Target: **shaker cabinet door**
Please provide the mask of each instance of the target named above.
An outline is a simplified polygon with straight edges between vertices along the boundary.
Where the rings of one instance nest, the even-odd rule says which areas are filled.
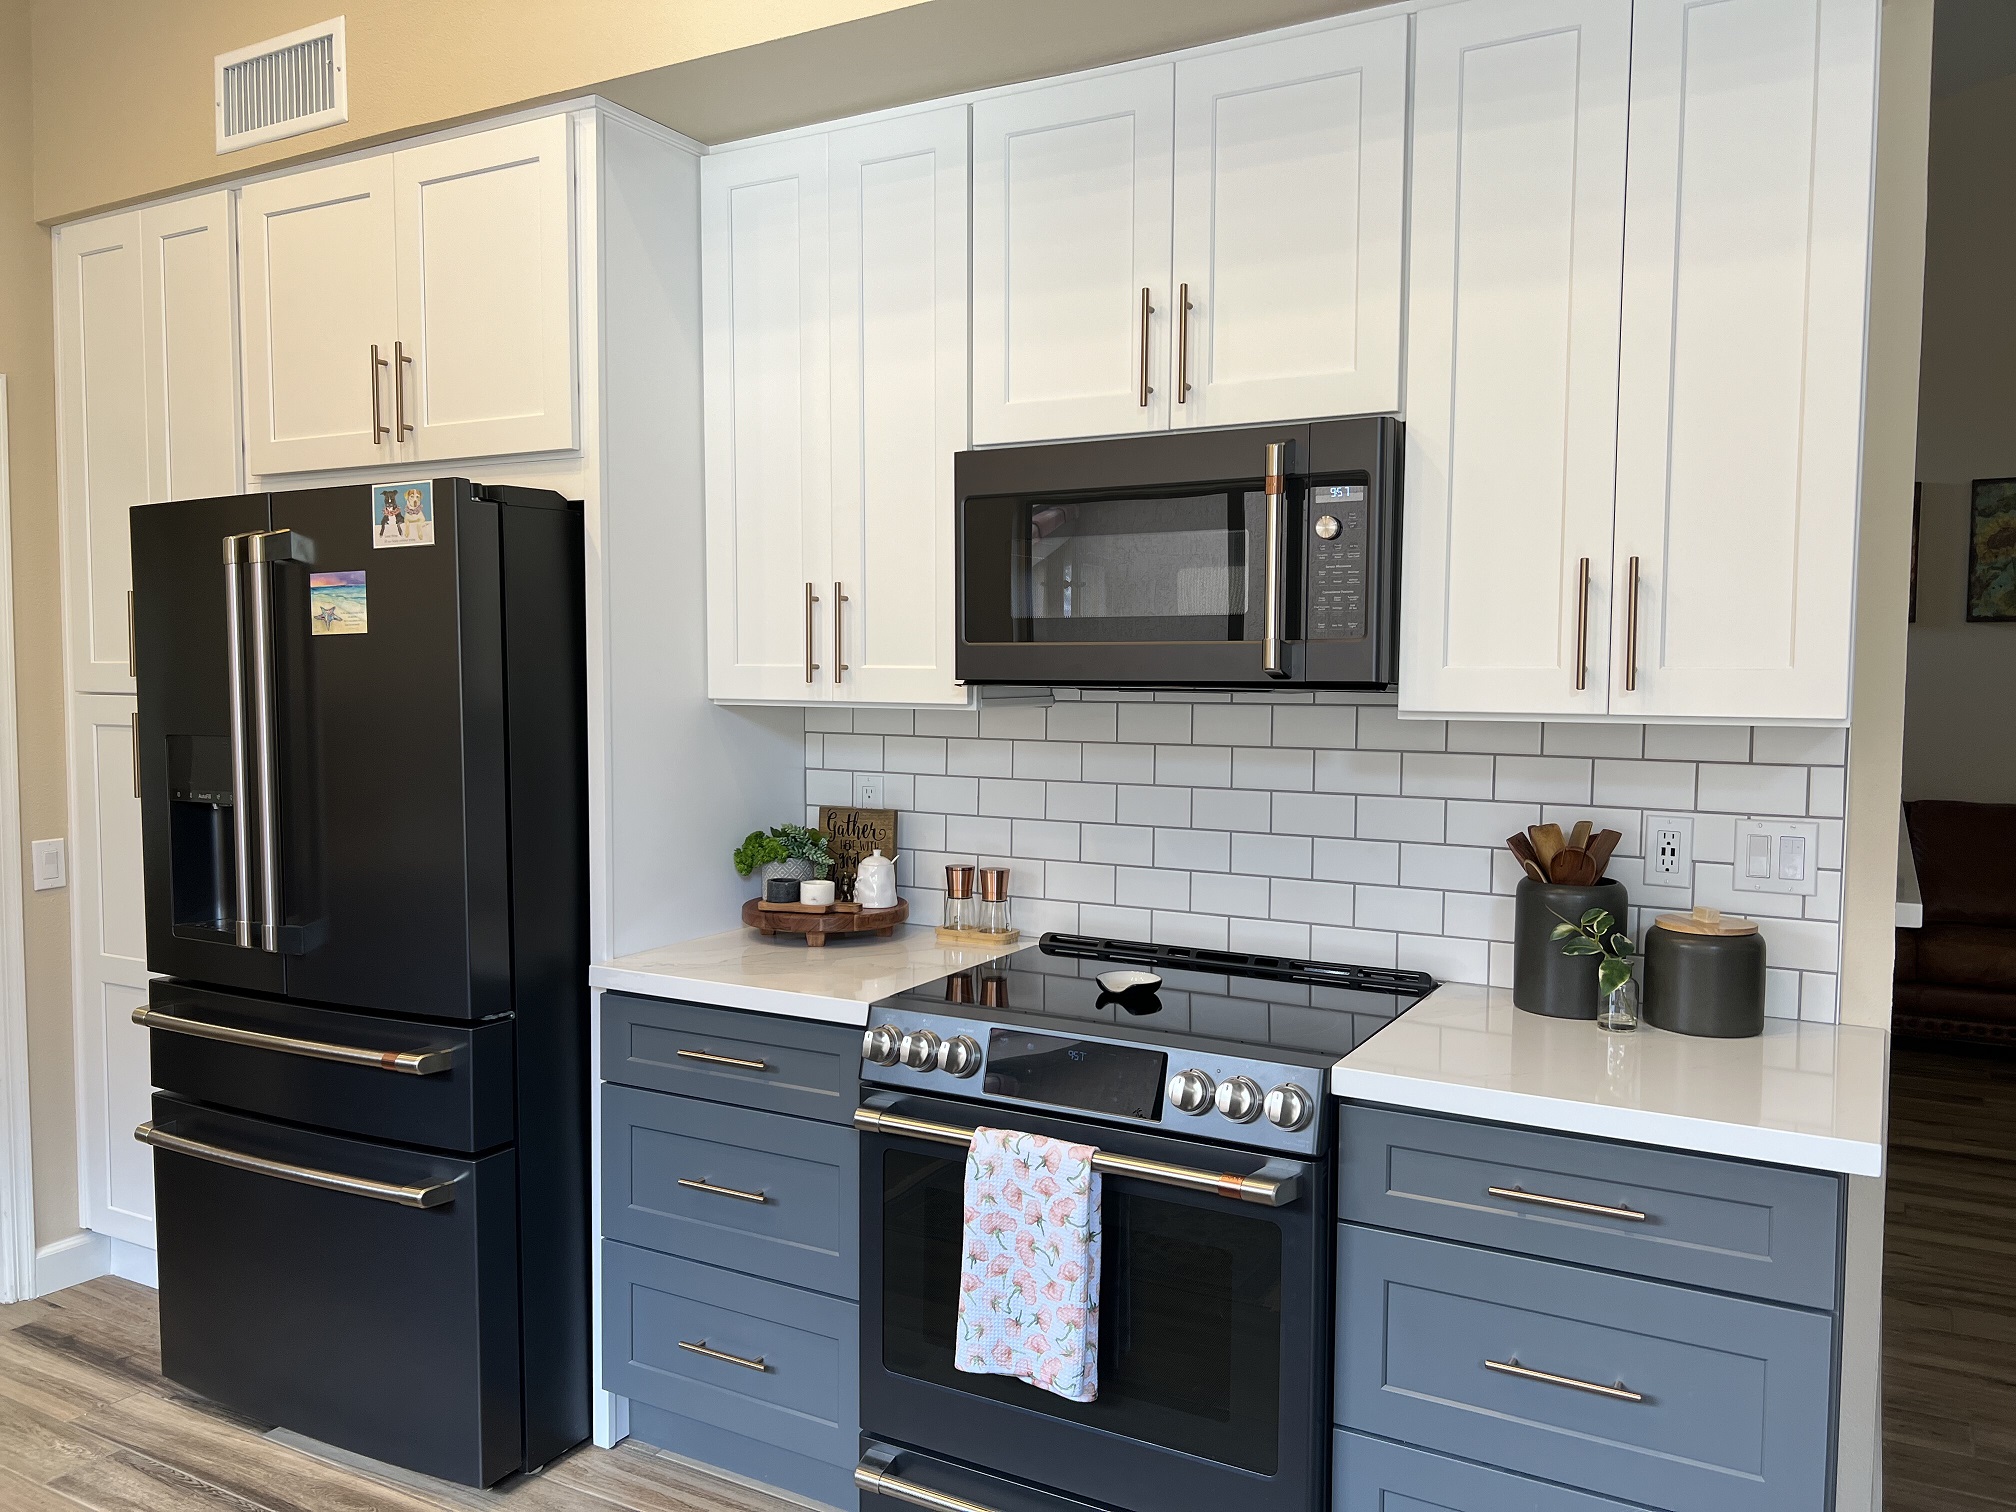
[[[953,456],[967,444],[967,111],[956,107],[841,131],[829,137],[832,352],[832,628],[824,680],[835,699],[912,704],[966,701],[954,678]]]
[[[222,190],[141,211],[141,231],[146,409],[151,501],[197,499],[235,493],[243,487],[242,413],[237,342],[237,288],[233,194]]]
[[[974,344],[973,440],[981,444],[1161,430],[1169,424],[1171,173],[1173,66],[1162,64],[1000,96],[973,106]]]
[[[418,461],[571,449],[577,446],[568,117],[555,115],[397,152],[393,157],[396,172],[399,330],[390,397],[397,441]]]
[[[1620,650],[1610,678],[1610,711],[1634,717],[1845,720],[1848,707],[1880,0],[1637,0],[1633,51],[1611,642]]]
[[[709,155],[702,160],[703,311],[709,691],[713,698],[816,702],[830,697],[832,587],[827,569],[830,514],[829,345],[827,267],[827,139],[815,137]]]
[[[393,397],[390,367],[398,326],[394,218],[394,159],[385,154],[251,184],[240,192],[241,300],[246,388],[249,472],[261,475],[361,466],[398,460],[391,426]]]
[[[1250,424],[1297,418],[1396,411],[1400,404],[1402,269],[1406,172],[1408,16],[1396,17],[1197,57],[1175,65],[1174,248],[1171,318],[1177,331],[1169,413],[1175,426]]]
[[[1631,48],[1631,7],[1611,0],[1472,0],[1417,15],[1406,407],[1407,519],[1399,690],[1403,713],[1566,714],[1604,712],[1618,377],[1617,346],[1625,190],[1625,139]]]

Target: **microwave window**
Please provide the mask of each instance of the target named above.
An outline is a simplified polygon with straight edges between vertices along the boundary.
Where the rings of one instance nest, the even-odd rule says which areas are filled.
[[[1259,638],[1265,498],[1257,491],[1230,487],[1223,492],[1095,497],[1048,495],[968,500],[968,570],[994,582],[971,601],[996,607],[983,623],[967,622],[970,639],[1020,642],[1171,641],[1228,642]]]

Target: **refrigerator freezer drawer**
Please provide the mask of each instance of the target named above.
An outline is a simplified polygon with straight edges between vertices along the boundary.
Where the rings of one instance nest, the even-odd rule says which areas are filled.
[[[150,1029],[152,1085],[186,1099],[374,1139],[468,1153],[505,1145],[514,1138],[513,1022],[507,1019],[472,1026],[434,1024],[256,998],[165,979],[151,983],[149,1004],[134,1015]]]
[[[470,1485],[488,1485],[523,1465],[514,1151],[462,1160],[300,1130],[156,1096],[152,1128],[171,1143],[155,1150],[163,1375],[250,1417],[404,1467]]]

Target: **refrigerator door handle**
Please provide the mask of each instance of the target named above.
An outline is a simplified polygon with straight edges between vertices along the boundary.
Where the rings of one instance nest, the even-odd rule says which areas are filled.
[[[241,534],[223,538],[229,693],[230,755],[233,785],[232,848],[234,867],[234,892],[233,943],[242,948],[256,948],[252,902],[250,755],[247,743],[246,674],[246,648],[244,642],[244,593],[243,568],[251,535]]]
[[[188,1156],[254,1174],[270,1176],[324,1189],[415,1208],[433,1208],[452,1202],[459,1177],[421,1185],[403,1185],[300,1165],[249,1154],[183,1136],[149,1122],[135,1128],[134,1139],[156,1149]]]
[[[314,562],[312,543],[292,530],[273,530],[251,534],[247,543],[252,615],[253,755],[257,768],[257,837],[259,860],[258,948],[270,954],[279,952],[282,915],[276,730],[278,689],[276,682],[272,569],[277,562]]]
[[[167,1013],[149,1004],[134,1008],[131,1022],[143,1027],[252,1048],[418,1076],[438,1075],[452,1069],[460,1053],[455,1046],[437,1046],[421,1050],[383,1051],[325,1041],[245,1029]]]

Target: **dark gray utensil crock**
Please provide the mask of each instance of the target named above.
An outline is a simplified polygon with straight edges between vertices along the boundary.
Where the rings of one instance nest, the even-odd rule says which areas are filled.
[[[1599,957],[1592,955],[1567,956],[1561,949],[1564,942],[1551,939],[1553,929],[1563,922],[1577,923],[1588,910],[1599,907],[1610,913],[1619,929],[1628,928],[1628,893],[1622,883],[1610,880],[1585,887],[1538,883],[1529,877],[1518,883],[1515,904],[1513,1000],[1517,1008],[1544,1016],[1593,1020],[1598,1015],[1601,998],[1598,976]]]

